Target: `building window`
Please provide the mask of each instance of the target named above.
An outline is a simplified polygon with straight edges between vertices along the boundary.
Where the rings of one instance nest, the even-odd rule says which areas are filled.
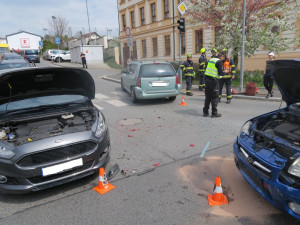
[[[165,20],[167,18],[169,18],[169,0],[164,0],[164,16]]]
[[[158,55],[157,46],[158,48],[157,43],[157,38],[153,38],[152,40],[153,48],[153,55],[154,57]]]
[[[154,2],[152,5],[151,3],[151,8],[152,22],[156,22],[156,7]]]
[[[124,15],[123,13],[122,18],[123,32],[126,28],[126,23],[125,14]]]
[[[142,54],[143,58],[147,57],[146,41],[147,40],[142,40]]]
[[[145,21],[144,8],[140,8],[140,13],[141,21],[141,25],[145,25]]]
[[[131,19],[131,24],[132,28],[135,28],[135,20],[134,11],[132,11],[131,13],[130,11]]]
[[[170,56],[171,51],[170,50],[170,36],[168,35],[169,36],[165,36],[165,56]]]
[[[185,54],[186,50],[186,47],[185,34],[181,34],[181,54]]]
[[[196,53],[200,53],[200,50],[203,46],[203,30],[196,30],[195,33],[195,51]]]

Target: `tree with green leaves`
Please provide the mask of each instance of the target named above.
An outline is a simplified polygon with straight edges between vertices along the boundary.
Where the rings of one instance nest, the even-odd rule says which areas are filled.
[[[272,51],[277,53],[287,49],[295,42],[295,38],[288,35],[288,32],[295,30],[295,24],[297,17],[297,13],[296,0],[246,0],[245,35],[245,56],[252,56],[261,46],[268,51]],[[242,44],[243,6],[243,0],[187,0],[186,2],[188,10],[187,15],[189,23],[193,25],[202,25],[205,27],[214,27],[216,32],[216,40],[212,43],[210,45],[219,49],[227,48],[233,56],[236,66],[238,63],[238,57],[240,53]]]

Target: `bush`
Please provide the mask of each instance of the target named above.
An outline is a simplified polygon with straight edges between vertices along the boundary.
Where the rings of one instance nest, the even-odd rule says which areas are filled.
[[[244,71],[244,73],[243,82],[244,86],[249,82],[255,82],[258,87],[263,87],[263,77],[264,71],[260,70],[257,70],[253,71]],[[233,81],[232,79],[232,85],[236,86],[239,85],[240,85],[240,70],[236,71],[236,77]]]

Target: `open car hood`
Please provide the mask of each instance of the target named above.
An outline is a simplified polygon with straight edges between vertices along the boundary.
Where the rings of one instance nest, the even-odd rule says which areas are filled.
[[[300,102],[300,59],[292,59],[290,60],[277,60],[270,62],[271,66],[271,71],[275,80],[276,83],[282,95],[283,100],[287,103],[287,105],[293,104],[299,102]]]
[[[47,67],[43,68],[30,68],[14,70],[8,70],[0,71],[0,104],[8,103],[10,101],[20,100],[35,97],[54,95],[67,95],[72,94],[86,96],[89,100],[94,99],[95,95],[95,84],[91,75],[85,70],[78,68],[66,68]]]

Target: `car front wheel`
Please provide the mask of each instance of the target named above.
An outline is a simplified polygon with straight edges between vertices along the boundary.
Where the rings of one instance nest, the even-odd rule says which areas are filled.
[[[124,91],[125,91],[124,84],[123,85],[123,80],[121,78],[121,90]]]
[[[138,102],[138,98],[137,100],[135,93],[134,88],[131,88],[131,99],[133,103],[137,103]]]
[[[175,101],[176,97],[177,96],[171,96],[173,97],[169,97],[169,101]]]

